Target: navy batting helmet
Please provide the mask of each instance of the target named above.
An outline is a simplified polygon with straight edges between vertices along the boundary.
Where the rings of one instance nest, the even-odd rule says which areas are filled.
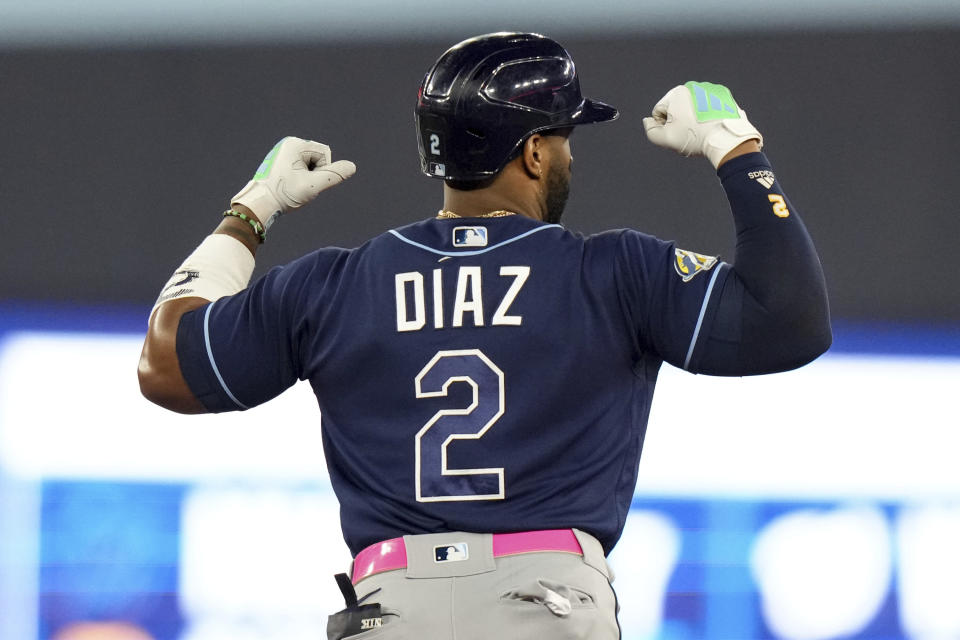
[[[426,75],[419,91],[415,115],[422,171],[427,175],[457,181],[480,181],[498,173],[521,143],[533,132],[612,120],[618,117],[618,111],[609,105],[582,97],[573,60],[565,49],[552,39],[534,33],[493,33],[465,40],[444,53]]]

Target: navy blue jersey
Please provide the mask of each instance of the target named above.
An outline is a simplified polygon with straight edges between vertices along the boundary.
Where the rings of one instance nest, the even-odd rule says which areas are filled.
[[[652,395],[661,361],[693,369],[699,331],[708,320],[710,293],[721,288],[728,266],[633,230],[612,231],[588,237],[518,215],[500,218],[430,219],[385,233],[354,250],[324,248],[270,272],[242,292],[188,313],[182,320],[177,345],[183,374],[195,394],[211,412],[244,409],[270,400],[300,379],[310,381],[320,405],[327,466],[340,503],[344,537],[353,553],[374,542],[403,535],[458,530],[493,532],[577,527],[594,534],[608,551],[620,535],[632,498]]]

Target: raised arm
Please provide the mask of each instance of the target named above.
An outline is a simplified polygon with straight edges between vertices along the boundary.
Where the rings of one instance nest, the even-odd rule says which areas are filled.
[[[821,265],[812,241],[795,207],[787,198],[765,155],[759,152],[763,139],[724,86],[690,81],[669,91],[644,121],[648,136],[652,142],[687,156],[704,155],[711,161],[728,196],[737,232],[736,256],[730,272],[703,307],[703,331],[690,355],[687,367],[690,371],[718,375],[745,375],[769,373],[797,368],[821,355],[832,343],[827,292]]]
[[[254,257],[268,230],[278,217],[308,203],[322,191],[352,176],[356,170],[353,163],[345,160],[331,162],[330,147],[316,142],[289,137],[280,141],[265,158],[253,178],[231,201],[231,206],[218,226],[173,274],[164,286],[150,316],[148,329],[138,367],[140,390],[147,399],[167,409],[181,413],[203,413],[207,411],[188,386],[182,374],[176,346],[178,328],[183,314],[222,297],[232,295],[246,288],[254,267]]]

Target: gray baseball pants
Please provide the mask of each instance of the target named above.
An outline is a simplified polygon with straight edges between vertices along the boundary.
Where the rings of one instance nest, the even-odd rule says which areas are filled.
[[[406,536],[407,568],[384,572],[367,577],[354,585],[360,598],[372,593],[364,602],[381,602],[383,626],[349,637],[364,640],[616,640],[621,636],[616,616],[618,605],[611,584],[613,577],[599,542],[589,534],[573,530],[585,555],[561,552],[534,552],[494,558],[490,534],[452,533]],[[434,557],[435,546],[464,541],[469,547],[469,559],[438,564]]]

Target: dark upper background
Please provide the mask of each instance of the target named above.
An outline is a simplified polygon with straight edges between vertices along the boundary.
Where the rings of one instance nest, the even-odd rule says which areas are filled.
[[[357,176],[276,225],[260,254],[256,273],[322,245],[356,246],[374,233],[434,214],[441,204],[441,184],[419,174],[412,110],[419,80],[436,57],[458,37],[439,41],[371,42],[253,46],[43,47],[0,51],[0,277],[0,300],[150,305],[167,276],[216,224],[231,195],[243,185],[276,140],[289,133],[330,143],[336,158],[349,158],[358,164]],[[762,35],[646,35],[560,39],[575,57],[584,94],[609,102],[622,110],[618,122],[579,128],[572,139],[575,171],[565,224],[583,232],[628,226],[679,242],[682,247],[733,259],[733,229],[723,193],[707,160],[682,159],[647,143],[640,120],[669,88],[691,78],[726,83],[766,138],[765,148],[784,187],[812,233],[824,263],[835,318],[856,321],[905,321],[960,327],[960,291],[955,274],[960,233],[960,86],[955,68],[960,57],[960,29],[916,30],[786,32]]]

